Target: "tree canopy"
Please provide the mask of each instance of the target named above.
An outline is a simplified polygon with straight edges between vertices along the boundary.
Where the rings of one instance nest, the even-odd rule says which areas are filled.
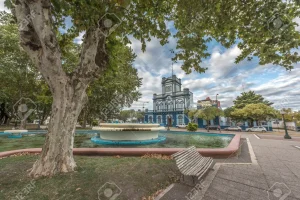
[[[213,120],[214,119],[219,116],[223,116],[224,114],[222,110],[218,108],[213,106],[208,106],[210,107],[206,107],[202,109],[197,110],[195,114],[196,117],[199,118],[203,119],[207,121]]]
[[[249,92],[244,92],[239,96],[237,96],[236,100],[232,101],[234,102],[234,108],[236,108],[240,109],[245,107],[246,105],[251,104],[257,104],[261,103],[269,106],[273,104],[273,103],[266,100],[262,96],[262,95],[257,94],[253,91],[247,91]]]
[[[230,114],[236,119],[246,120],[259,121],[257,122],[264,121],[268,121],[271,119],[277,119],[278,115],[278,111],[271,107],[263,103],[260,103],[256,104],[248,104],[244,107],[241,109],[236,109]]]
[[[38,72],[28,56],[19,46],[18,26],[13,21],[13,16],[5,12],[0,12],[0,55],[2,59],[0,65],[0,102],[6,102],[9,112],[14,118],[12,106],[22,97],[26,97],[32,99],[37,105],[42,123],[49,115],[51,110],[52,95],[48,87],[40,73]],[[90,125],[93,120],[98,118],[105,119],[119,113],[121,108],[125,106],[130,106],[133,101],[138,99],[141,95],[137,90],[141,83],[141,79],[138,77],[137,70],[131,66],[135,56],[131,49],[126,46],[122,46],[120,42],[116,40],[113,53],[120,60],[114,59],[109,63],[111,67],[105,72],[104,76],[102,76],[89,86],[88,91],[88,102],[82,112],[80,119],[83,121],[89,120]],[[71,73],[74,69],[79,60],[81,45],[70,43],[68,49],[63,56],[63,67],[67,73]],[[117,105],[111,105],[114,98]],[[37,114],[32,116],[38,118]]]
[[[1,59],[0,66],[0,102],[5,102],[9,113],[10,113],[10,117],[15,118],[13,111],[13,105],[22,97],[26,97],[32,99],[37,105],[37,109],[38,113],[34,113],[30,117],[33,119],[37,119],[40,117],[42,121],[49,115],[51,109],[52,97],[47,85],[26,53],[20,48],[19,43],[18,27],[16,25],[13,20],[13,16],[10,14],[2,11],[0,14],[0,55]]]
[[[58,42],[63,54],[68,52],[65,48],[76,37],[82,32],[88,31],[92,27],[106,23],[108,18],[112,24],[113,29],[107,24],[100,30],[108,36],[108,41],[112,40],[116,37],[122,38],[124,44],[130,43],[129,36],[133,36],[142,42],[142,49],[146,51],[146,41],[150,41],[152,36],[160,39],[162,45],[166,44],[170,36],[177,38],[177,47],[172,51],[174,54],[173,61],[182,60],[184,63],[181,68],[189,74],[193,69],[198,72],[204,72],[207,70],[201,64],[204,59],[210,56],[210,52],[207,51],[207,43],[214,39],[227,48],[237,43],[242,52],[236,59],[236,64],[244,59],[252,60],[254,56],[259,57],[261,65],[270,64],[279,65],[289,69],[293,69],[293,64],[300,61],[300,57],[294,49],[299,47],[300,33],[294,28],[298,25],[292,20],[300,15],[300,7],[296,0],[286,1],[276,0],[272,1],[258,0],[239,1],[221,0],[212,1],[208,0],[197,1],[185,0],[171,0],[167,1],[149,0],[142,1],[136,0],[110,0],[98,1],[72,0],[66,1],[52,0],[50,6],[53,18],[52,25],[58,37]],[[176,32],[171,32],[167,27],[166,22],[173,22]],[[12,8],[12,0],[6,0],[5,5]],[[71,19],[71,25],[65,22]],[[276,22],[281,22],[280,26],[276,26]]]

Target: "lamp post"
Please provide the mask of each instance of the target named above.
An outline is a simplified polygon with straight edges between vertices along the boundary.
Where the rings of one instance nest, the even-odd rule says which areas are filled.
[[[285,120],[284,115],[286,114],[283,110],[281,111],[280,112],[281,116],[282,115],[284,126],[285,131],[285,135],[284,138],[287,139],[292,139],[289,135],[287,129]]]
[[[293,113],[292,117],[293,123],[294,121],[295,131],[297,131],[297,121]]]
[[[218,108],[218,102],[217,98],[219,94],[216,94],[216,108]],[[218,125],[220,125],[220,116],[218,116]]]

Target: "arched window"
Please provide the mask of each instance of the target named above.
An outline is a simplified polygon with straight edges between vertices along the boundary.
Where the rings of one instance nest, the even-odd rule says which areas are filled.
[[[173,102],[172,101],[168,101],[167,104],[167,109],[169,110],[173,110]]]
[[[153,117],[151,116],[149,116],[149,123],[153,123]]]
[[[184,124],[183,121],[183,117],[184,116],[180,115],[178,117],[178,124]]]
[[[156,108],[159,112],[160,108],[160,105],[158,104],[157,103]]]
[[[184,105],[183,100],[179,99],[181,100],[177,100],[176,103],[176,109],[180,109],[180,110],[184,108]]]
[[[158,124],[161,124],[162,122],[161,116],[158,116],[157,119]]]

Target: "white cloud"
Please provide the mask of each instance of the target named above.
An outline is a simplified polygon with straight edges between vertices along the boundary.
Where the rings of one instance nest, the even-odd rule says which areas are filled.
[[[205,62],[205,64],[208,68],[207,72],[211,74],[213,78],[219,78],[224,77],[230,75],[230,73],[234,73],[237,69],[238,65],[235,64],[235,58],[241,54],[241,50],[236,46],[235,46],[222,53],[221,53],[219,48],[214,48],[211,57],[208,62]],[[239,66],[241,65],[240,63]]]
[[[74,42],[78,44],[82,44],[83,40],[83,36],[85,35],[85,30],[84,32],[80,32],[79,35],[80,36],[77,36],[74,40]]]
[[[300,17],[298,17],[293,20],[293,21],[297,23],[298,25],[296,28],[296,30],[300,32]]]
[[[182,79],[182,88],[189,88],[194,94],[194,102],[209,97],[213,100],[218,93],[218,98],[221,102],[221,106],[225,108],[233,105],[233,100],[244,91],[254,90],[257,93],[262,95],[268,100],[275,103],[274,105],[282,104],[283,99],[288,99],[288,106],[295,109],[300,109],[300,105],[298,101],[300,93],[300,86],[298,82],[300,82],[300,65],[298,64],[292,72],[287,72],[283,67],[274,66],[270,64],[262,66],[258,65],[257,61],[243,61],[238,64],[234,63],[236,57],[242,52],[237,46],[224,50],[217,45],[213,48],[211,57],[203,63],[203,66],[209,68],[205,74],[201,74],[194,72],[188,75],[180,68],[182,63],[178,62],[173,65],[174,72],[178,77]],[[149,101],[147,108],[152,109],[152,101],[153,93],[161,94],[161,81],[162,77],[171,75],[171,63],[170,59],[171,55],[164,53],[165,47],[161,46],[157,40],[153,40],[149,45],[145,54],[141,53],[139,41],[133,41],[132,47],[142,61],[137,59],[135,66],[139,72],[139,76],[143,78],[143,84],[140,90],[143,95],[143,101]]]
[[[5,7],[4,4],[4,0],[0,0],[0,11],[5,11],[10,13],[10,10]]]

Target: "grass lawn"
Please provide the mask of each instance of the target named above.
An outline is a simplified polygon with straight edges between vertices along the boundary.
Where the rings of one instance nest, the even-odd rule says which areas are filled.
[[[28,177],[26,171],[31,168],[38,156],[32,155],[5,158],[0,160],[0,199],[8,199],[59,200],[98,200],[98,192],[99,188],[103,197],[105,189],[110,188],[113,193],[121,192],[117,199],[124,200],[132,199],[140,200],[146,197],[147,199],[158,191],[165,188],[172,183],[177,181],[179,177],[179,173],[173,160],[164,160],[153,158],[129,157],[92,157],[74,156],[78,166],[77,172],[58,175],[50,178],[41,178],[34,180]],[[117,187],[112,185],[104,184],[108,182],[116,183]]]

